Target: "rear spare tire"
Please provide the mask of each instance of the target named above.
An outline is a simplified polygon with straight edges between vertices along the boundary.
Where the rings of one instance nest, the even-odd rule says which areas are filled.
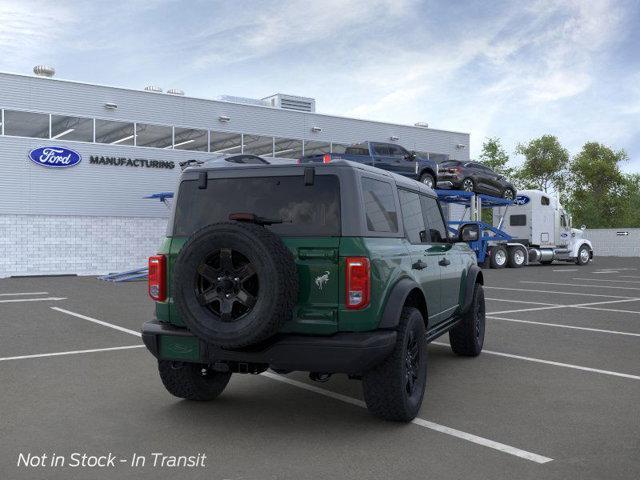
[[[283,323],[291,319],[293,307],[297,301],[298,289],[297,269],[292,254],[277,235],[259,225],[236,222],[225,222],[207,226],[194,233],[180,251],[174,267],[173,298],[180,317],[192,333],[208,343],[227,348],[239,348],[258,343],[275,334]]]

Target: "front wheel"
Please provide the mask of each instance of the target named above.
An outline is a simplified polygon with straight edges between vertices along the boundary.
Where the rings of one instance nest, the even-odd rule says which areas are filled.
[[[380,364],[363,375],[362,385],[365,402],[369,411],[373,414],[386,420],[408,422],[414,419],[420,410],[426,385],[427,371],[427,346],[426,342],[424,320],[420,311],[412,307],[405,307],[402,311],[397,334],[396,346],[391,354]]]
[[[452,328],[449,332],[449,338],[451,347],[454,353],[463,356],[477,356],[481,353],[483,346],[485,331],[485,302],[483,288],[480,283],[476,283],[474,289],[472,303],[468,311],[463,314],[461,321]]]
[[[472,192],[475,190],[475,186],[474,181],[470,178],[465,178],[462,183],[462,190],[468,192]]]
[[[423,173],[420,177],[420,182],[427,186],[428,187],[433,189],[434,188],[436,183],[433,175],[429,173]]]
[[[159,374],[164,385],[168,392],[177,397],[189,400],[200,401],[205,401],[212,400],[219,396],[224,390],[228,383],[231,376],[231,372],[217,372],[209,369],[207,365],[201,364],[178,362],[163,360],[158,361]]]
[[[585,265],[589,263],[590,259],[590,252],[589,248],[585,245],[582,245],[579,250],[576,259],[576,264],[579,265]]]

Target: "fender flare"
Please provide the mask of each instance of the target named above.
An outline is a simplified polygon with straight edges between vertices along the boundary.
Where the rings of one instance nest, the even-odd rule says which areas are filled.
[[[469,269],[465,282],[464,299],[461,311],[461,313],[466,313],[469,309],[472,303],[473,299],[474,289],[475,283],[484,284],[483,275],[481,269],[476,265],[472,265]]]
[[[433,168],[431,166],[427,165],[423,167],[419,170],[418,177],[419,179],[424,173],[428,173],[433,176],[435,182],[436,181],[437,183],[437,175]]]
[[[409,294],[415,289],[422,291],[417,283],[413,280],[407,277],[402,278],[395,284],[387,298],[382,317],[377,328],[391,329],[396,328],[398,324],[401,315],[402,309]],[[425,317],[425,323],[427,320]]]
[[[574,244],[572,251],[572,257],[575,258],[577,257],[579,249],[584,245],[586,245],[592,253],[593,255],[593,249],[592,245],[590,241],[586,239],[580,239],[579,241]]]

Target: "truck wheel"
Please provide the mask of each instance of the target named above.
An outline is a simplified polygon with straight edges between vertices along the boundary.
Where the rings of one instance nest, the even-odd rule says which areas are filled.
[[[590,259],[590,252],[589,248],[585,245],[582,245],[579,250],[576,258],[576,262],[574,262],[578,265],[585,265],[589,263]]]
[[[508,266],[511,268],[520,268],[524,266],[526,262],[526,253],[523,248],[519,247],[510,247],[508,251]]]
[[[481,353],[483,346],[485,330],[485,302],[483,288],[480,283],[476,283],[474,289],[473,298],[472,303],[468,311],[463,314],[461,321],[452,328],[449,332],[449,338],[451,347],[454,353],[463,356],[477,356]]]
[[[362,380],[364,397],[368,410],[374,415],[387,420],[403,422],[408,422],[415,418],[421,406],[426,385],[427,371],[427,353],[424,320],[420,311],[412,307],[406,307],[402,309],[395,349],[382,363],[365,373]]]
[[[216,372],[207,368],[207,365],[191,363],[176,362],[164,360],[158,361],[158,367],[161,379],[168,392],[177,397],[197,401],[205,401],[212,400],[219,396],[224,390],[228,383],[231,376],[231,372]]]
[[[474,181],[470,178],[465,178],[461,184],[463,192],[464,191],[471,192],[475,191],[475,186]]]
[[[491,268],[498,269],[504,268],[507,264],[508,258],[507,251],[505,247],[501,245],[496,245],[491,248],[490,263]]]
[[[281,325],[292,318],[292,312],[298,296],[298,279],[297,268],[292,254],[279,237],[262,226],[238,222],[222,222],[205,227],[193,234],[181,250],[175,262],[172,291],[175,305],[181,318],[192,333],[208,343],[227,348],[237,348],[252,345],[264,340],[275,334]]]
[[[436,183],[433,175],[429,173],[423,173],[420,177],[420,182],[424,184],[428,187],[433,189],[434,188],[435,188]]]

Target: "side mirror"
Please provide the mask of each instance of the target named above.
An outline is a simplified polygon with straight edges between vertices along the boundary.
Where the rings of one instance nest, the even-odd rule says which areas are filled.
[[[480,230],[478,224],[465,224],[460,227],[459,232],[459,237],[460,241],[465,242],[477,241],[480,237]]]
[[[414,151],[411,151],[407,154],[405,154],[404,158],[407,160],[411,161],[415,159],[416,157],[416,155]]]
[[[583,224],[581,227],[581,230],[584,230],[582,231],[586,230],[586,225]]]

